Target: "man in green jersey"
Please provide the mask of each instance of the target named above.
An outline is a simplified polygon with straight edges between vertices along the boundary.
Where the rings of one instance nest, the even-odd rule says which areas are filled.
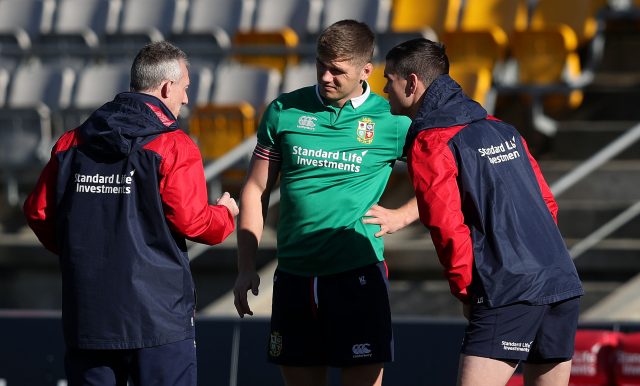
[[[384,362],[393,360],[393,346],[386,266],[384,262],[382,235],[394,232],[419,218],[414,198],[398,209],[392,210],[377,206],[396,160],[400,158],[410,122],[404,117],[391,115],[387,100],[372,93],[366,81],[372,70],[374,36],[367,24],[345,19],[330,26],[319,36],[317,44],[317,85],[303,88],[280,96],[266,110],[258,130],[258,141],[240,199],[241,210],[238,231],[239,274],[234,288],[235,304],[239,315],[252,314],[246,296],[250,289],[257,296],[259,281],[255,266],[255,257],[267,211],[269,194],[279,175],[281,197],[277,239],[278,268],[275,272],[270,342],[268,346],[269,360],[280,366],[287,386],[326,386],[328,366],[341,367],[344,385],[381,385]]]

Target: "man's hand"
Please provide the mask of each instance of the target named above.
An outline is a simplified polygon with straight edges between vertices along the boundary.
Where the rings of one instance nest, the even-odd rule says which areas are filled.
[[[234,217],[238,215],[239,211],[236,201],[232,198],[228,192],[224,192],[224,194],[219,198],[216,200],[217,205],[222,205],[226,207],[231,213]]]
[[[380,232],[375,233],[375,237],[380,237],[386,234],[391,234],[403,228],[413,221],[417,218],[417,209],[415,206],[405,207],[407,206],[397,209],[388,209],[376,204],[375,204],[364,214],[369,217],[363,219],[363,223],[368,224],[376,224],[380,225]]]
[[[251,290],[254,296],[258,296],[259,290],[260,278],[256,271],[250,271],[248,272],[240,272],[237,276],[233,292],[234,292],[234,304],[240,317],[243,318],[245,314],[249,315],[253,315],[253,313],[249,306],[247,296],[248,291]]]

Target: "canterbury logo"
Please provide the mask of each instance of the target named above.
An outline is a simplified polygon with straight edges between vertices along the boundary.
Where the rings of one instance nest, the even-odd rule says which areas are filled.
[[[310,130],[314,130],[315,128],[315,122],[317,119],[316,117],[308,116],[300,116],[298,120],[298,128],[302,128]]]
[[[364,344],[356,344],[352,346],[352,351],[354,355],[364,355],[369,354],[371,353],[370,344],[366,343]]]

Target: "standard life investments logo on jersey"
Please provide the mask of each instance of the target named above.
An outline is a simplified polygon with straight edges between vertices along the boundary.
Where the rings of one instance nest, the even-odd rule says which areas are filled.
[[[351,172],[359,173],[364,159],[368,151],[367,150],[360,152],[338,151],[333,152],[320,149],[313,149],[300,146],[292,146],[292,153],[294,160],[298,165],[302,165],[343,170]]]
[[[127,174],[117,174],[103,175],[96,173],[97,174],[88,175],[77,173],[74,176],[74,181],[76,184],[76,192],[80,193],[101,194],[131,194],[131,187],[133,183],[133,176],[136,170],[132,170]]]
[[[291,152],[294,162],[299,165],[328,168],[342,170],[350,172],[359,173],[365,156],[369,150],[359,151],[327,151],[321,148],[311,148],[294,145]],[[358,123],[356,131],[356,139],[363,144],[371,144],[373,140],[375,124],[370,118],[362,118]],[[298,127],[310,131],[315,131],[317,117],[303,116],[298,119]]]

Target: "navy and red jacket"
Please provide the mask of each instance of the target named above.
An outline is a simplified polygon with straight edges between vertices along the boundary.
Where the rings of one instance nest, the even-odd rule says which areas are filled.
[[[582,295],[582,285],[557,225],[557,204],[524,140],[514,127],[488,115],[481,105],[470,99],[463,93],[459,85],[447,75],[441,75],[428,88],[421,106],[410,128],[405,148],[410,173],[416,194],[421,221],[429,230],[452,293],[464,302],[484,303],[494,307],[520,302],[535,304],[547,304]]]
[[[97,110],[79,127],[66,133],[58,140],[34,190],[23,204],[28,223],[45,247],[59,256],[63,289],[62,309],[65,339],[69,346],[84,349],[126,349],[156,346],[194,337],[195,291],[187,253],[186,239],[212,245],[223,241],[234,229],[234,218],[225,206],[209,205],[202,161],[198,147],[177,125],[175,117],[158,98],[146,94],[126,92],[120,94]]]

